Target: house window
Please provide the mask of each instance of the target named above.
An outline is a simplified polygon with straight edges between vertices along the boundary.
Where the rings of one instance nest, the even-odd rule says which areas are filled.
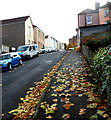
[[[105,9],[104,12],[104,17],[107,17],[109,12],[109,9]]]
[[[88,24],[92,24],[92,16],[87,16],[86,19],[86,23]]]

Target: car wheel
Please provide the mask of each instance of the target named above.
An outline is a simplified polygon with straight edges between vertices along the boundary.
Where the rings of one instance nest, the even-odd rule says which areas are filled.
[[[22,65],[22,60],[20,58],[19,65]]]
[[[37,53],[36,56],[39,57],[39,53]]]
[[[32,59],[31,58],[30,54],[29,56],[28,54],[28,60]]]
[[[8,68],[10,70],[14,69],[13,68],[11,63],[9,63]]]

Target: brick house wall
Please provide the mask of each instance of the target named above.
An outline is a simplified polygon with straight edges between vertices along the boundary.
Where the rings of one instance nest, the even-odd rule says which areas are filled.
[[[99,13],[88,13],[90,14],[87,13],[85,14],[78,14],[78,25],[79,27],[88,26],[99,25]],[[87,16],[92,16],[92,24],[87,24],[86,19]]]
[[[100,24],[106,24],[106,22],[110,20],[109,16],[106,16],[105,18],[104,12],[105,10],[109,10],[109,8],[103,8],[99,9],[99,12]]]

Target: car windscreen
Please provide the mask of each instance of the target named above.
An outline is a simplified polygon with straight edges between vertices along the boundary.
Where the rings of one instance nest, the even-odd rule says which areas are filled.
[[[10,54],[6,54],[8,55],[4,55],[0,56],[0,60],[10,59]]]
[[[21,46],[23,47],[19,47],[17,50],[18,52],[23,51],[27,51],[29,48],[29,46]]]

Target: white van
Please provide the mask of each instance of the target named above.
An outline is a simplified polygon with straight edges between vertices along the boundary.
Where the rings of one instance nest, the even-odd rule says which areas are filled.
[[[24,59],[24,58],[29,59],[35,56],[39,56],[38,45],[39,44],[34,44],[30,45],[27,45],[19,46],[17,50],[18,54]]]

